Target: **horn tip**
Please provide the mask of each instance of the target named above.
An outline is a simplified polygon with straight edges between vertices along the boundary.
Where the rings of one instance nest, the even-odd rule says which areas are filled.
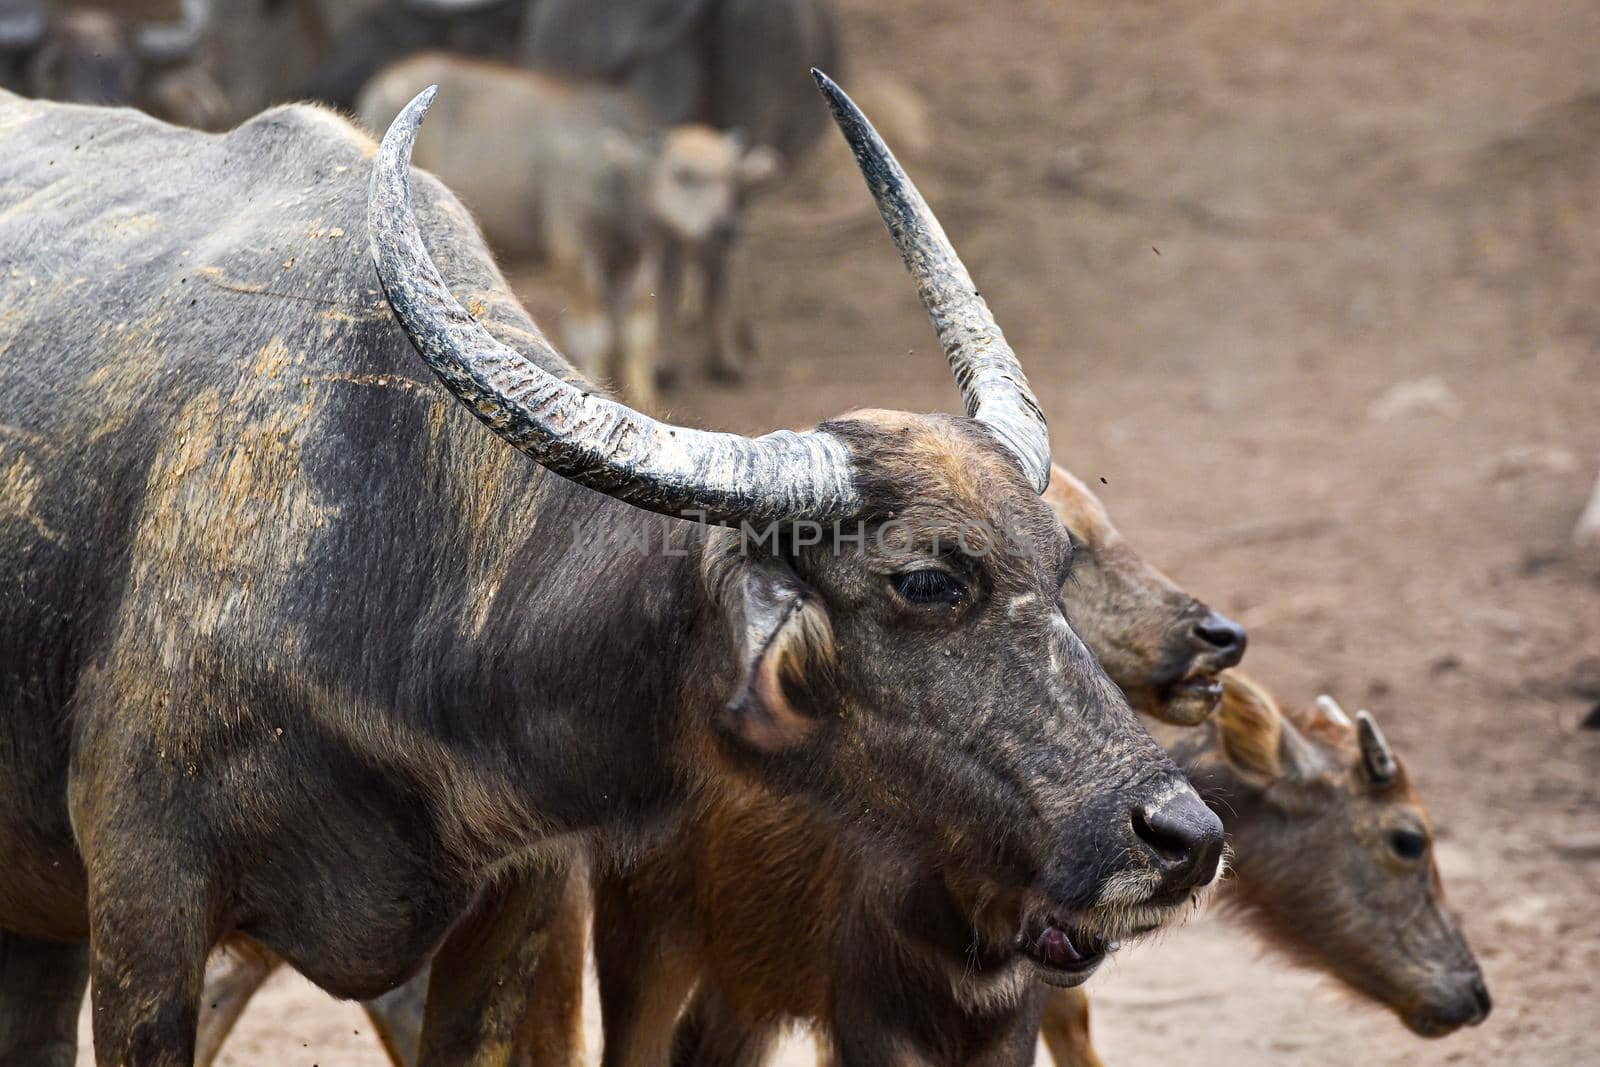
[[[401,165],[408,164],[418,131],[438,92],[438,85],[430,85],[417,94],[400,112],[391,123],[382,140],[382,158]]]
[[[853,101],[829,75],[818,68],[812,67],[811,72],[813,79],[838,120],[843,121],[847,120],[856,121],[860,114]]]
[[[401,113],[411,119],[414,124],[419,124],[430,108],[440,90],[438,84],[430,84],[418,93]]]

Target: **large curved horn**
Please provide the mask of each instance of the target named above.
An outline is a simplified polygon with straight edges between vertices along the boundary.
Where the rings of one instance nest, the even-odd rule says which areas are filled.
[[[140,29],[136,37],[136,49],[147,59],[159,63],[175,62],[191,55],[202,40],[209,26],[211,13],[209,0],[182,0],[180,20],[175,23],[148,25]]]
[[[888,228],[915,282],[954,374],[969,416],[985,424],[1016,457],[1038,493],[1048,486],[1051,462],[1047,429],[1043,414],[1017,359],[936,217],[869,121],[843,90],[822,72],[813,67],[813,75],[857,161]]]
[[[1398,766],[1391,748],[1370,712],[1363,710],[1356,713],[1356,725],[1363,763],[1375,784],[1382,785],[1392,781],[1398,773]]]
[[[415,97],[390,125],[375,160],[369,193],[368,222],[373,259],[389,303],[412,342],[446,387],[501,437],[557,474],[650,511],[731,525],[802,518],[824,521],[855,516],[862,507],[847,447],[829,433],[780,431],[756,438],[670,426],[549,373],[532,360],[492,337],[452,296],[423,243],[411,202],[410,161],[417,132],[438,88],[433,85]],[[546,365],[560,364],[560,356],[546,345],[537,354]]]

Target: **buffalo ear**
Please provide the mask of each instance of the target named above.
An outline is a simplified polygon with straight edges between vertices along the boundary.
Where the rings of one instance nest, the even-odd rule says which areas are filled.
[[[734,690],[719,716],[721,727],[761,753],[776,753],[804,743],[836,703],[837,686],[834,638],[826,608],[785,562],[776,559],[747,557],[734,550],[711,553],[707,572],[715,598],[724,611],[738,672]]]

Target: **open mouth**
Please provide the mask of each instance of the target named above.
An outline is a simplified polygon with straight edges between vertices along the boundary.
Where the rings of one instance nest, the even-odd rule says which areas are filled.
[[[1217,672],[1206,668],[1196,667],[1180,679],[1169,683],[1157,690],[1162,707],[1157,717],[1182,725],[1195,725],[1209,718],[1220,705],[1223,694],[1223,684]]]
[[[1223,690],[1223,683],[1215,672],[1205,671],[1192,674],[1178,682],[1173,688],[1173,693],[1216,701],[1220,701]]]
[[[1025,930],[1020,937],[1020,950],[1033,965],[1038,976],[1048,984],[1060,987],[1072,987],[1083,983],[1089,978],[1109,954],[1117,950],[1119,942],[1052,916],[1046,919],[1035,929]]]

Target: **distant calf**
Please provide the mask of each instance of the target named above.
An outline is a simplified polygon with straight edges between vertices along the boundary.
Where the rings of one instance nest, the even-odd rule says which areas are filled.
[[[1593,493],[1574,530],[1574,541],[1581,546],[1600,546],[1600,480],[1597,480]]]
[[[437,53],[410,58],[381,72],[363,92],[356,111],[367,126],[379,130],[418,89],[437,83],[439,119],[423,130],[416,149],[416,164],[437,173],[468,205],[502,255],[540,260],[575,281],[579,299],[564,319],[567,349],[584,372],[617,382],[636,401],[647,403],[654,397],[657,356],[657,313],[654,298],[668,251],[702,263],[708,250],[730,256],[741,225],[744,189],[770,174],[777,158],[766,149],[745,150],[739,139],[700,125],[657,128],[633,100],[617,90],[566,82],[505,66]],[[727,359],[713,326],[710,362],[718,370]],[[707,319],[714,322],[721,313],[708,308]]]
[[[1268,942],[1299,961],[1329,973],[1355,991],[1393,1010],[1412,1031],[1432,1038],[1484,1020],[1491,1000],[1472,952],[1444,905],[1441,881],[1432,857],[1431,828],[1423,802],[1371,716],[1361,711],[1353,721],[1327,696],[1306,712],[1286,715],[1268,691],[1236,670],[1225,673],[1223,703],[1211,726],[1161,735],[1224,822],[1234,854],[1227,897]],[[1056,1067],[1101,1067],[1089,1037],[1087,997],[1081,989],[1052,991],[1042,1030]]]

